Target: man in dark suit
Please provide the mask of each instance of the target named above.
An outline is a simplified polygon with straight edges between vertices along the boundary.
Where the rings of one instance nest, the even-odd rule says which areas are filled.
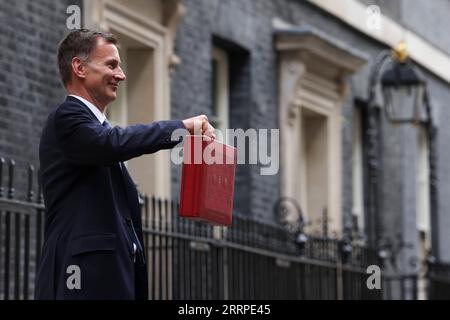
[[[140,211],[137,190],[123,162],[138,156],[173,147],[182,140],[171,141],[171,135],[177,129],[185,129],[192,134],[195,127],[201,128],[201,133],[215,139],[214,130],[204,115],[182,120],[162,121],[126,127],[111,127],[104,115],[107,105],[116,99],[118,83],[125,80],[118,51],[116,38],[111,34],[97,31],[76,30],[69,33],[60,44],[58,50],[58,61],[61,77],[68,93],[67,99],[50,113],[43,131],[40,144],[41,181],[46,209],[45,240],[37,273],[35,292],[36,299],[148,299],[146,258],[144,253]]]

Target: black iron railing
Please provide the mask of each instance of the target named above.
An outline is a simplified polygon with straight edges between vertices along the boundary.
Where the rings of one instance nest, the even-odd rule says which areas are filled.
[[[144,215],[144,229],[150,280],[150,295],[152,299],[382,299],[380,290],[369,290],[366,285],[367,275],[366,266],[379,263],[377,256],[367,248],[355,246],[347,256],[343,250],[343,242],[337,239],[314,237],[308,237],[302,248],[296,241],[297,235],[279,226],[255,221],[247,217],[235,214],[232,227],[228,228],[210,226],[203,223],[181,219],[178,215],[178,207],[177,203],[144,197],[143,201]]]
[[[5,300],[14,299],[21,299],[25,300],[33,298],[34,286],[34,277],[36,269],[36,263],[39,259],[39,255],[43,241],[44,211],[43,200],[39,189],[36,193],[33,189],[33,179],[36,175],[33,166],[28,166],[27,181],[27,194],[24,200],[15,199],[14,179],[15,163],[12,159],[8,163],[2,158],[0,158],[0,298]],[[1,182],[7,180],[6,188]]]
[[[259,221],[234,213],[232,227],[226,228],[213,226],[180,218],[178,214],[178,203],[145,196],[141,198],[143,226],[149,276],[150,299],[381,299],[391,298],[387,279],[383,279],[383,290],[369,290],[366,282],[369,276],[366,271],[368,265],[381,265],[376,250],[359,244],[323,236],[299,235],[279,225]],[[34,284],[36,269],[43,240],[44,228],[44,207],[40,190],[34,190],[36,173],[32,165],[27,168],[27,194],[24,200],[15,199],[14,180],[15,163],[0,158],[0,299],[32,299],[34,294]],[[441,272],[435,267],[430,272],[430,298],[448,297],[450,273]]]
[[[446,263],[430,262],[428,265],[428,280],[429,278],[428,287],[428,299],[450,299],[450,264]]]

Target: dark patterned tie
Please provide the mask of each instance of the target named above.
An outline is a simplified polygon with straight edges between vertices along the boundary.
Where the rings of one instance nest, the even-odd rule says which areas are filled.
[[[103,122],[102,126],[109,129],[110,127],[111,129],[111,126],[108,120],[106,118]]]

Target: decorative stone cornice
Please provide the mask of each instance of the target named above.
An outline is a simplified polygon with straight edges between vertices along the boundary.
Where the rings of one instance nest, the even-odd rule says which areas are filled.
[[[368,55],[349,46],[340,40],[333,38],[321,31],[311,26],[292,26],[276,19],[273,23],[276,49],[281,52],[291,51],[299,53],[303,63],[313,66],[319,63],[321,69],[328,68],[335,72],[329,73],[330,77],[339,74],[345,75],[352,74],[359,70],[369,59]]]

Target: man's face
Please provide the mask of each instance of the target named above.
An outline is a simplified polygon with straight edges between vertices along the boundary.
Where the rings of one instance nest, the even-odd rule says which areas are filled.
[[[117,47],[113,44],[108,42],[102,38],[98,38],[96,46],[91,53],[89,59],[86,63],[85,75],[85,79],[84,83],[92,98],[93,98],[100,104],[106,105],[115,100],[117,96],[118,85],[120,81],[124,81],[126,78],[121,67],[121,63],[119,53]]]

